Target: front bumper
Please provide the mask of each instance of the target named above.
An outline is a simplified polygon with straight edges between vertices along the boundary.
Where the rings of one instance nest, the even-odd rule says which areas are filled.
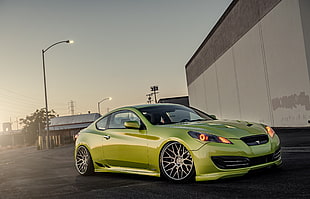
[[[196,181],[200,181],[215,180],[223,178],[227,178],[234,177],[242,176],[248,173],[249,171],[254,170],[271,167],[274,166],[280,166],[282,163],[281,157],[280,159],[276,161],[263,164],[249,167],[237,169],[227,170],[222,170],[218,172],[206,174],[198,175],[196,177]]]
[[[275,166],[279,167],[282,163],[281,155],[280,146],[278,138],[270,140],[268,143],[262,145],[250,146],[246,145],[243,141],[239,140],[234,140],[232,145],[230,144],[209,143],[205,145],[197,151],[192,151],[196,172],[196,181],[216,180],[222,178],[241,176],[247,174],[249,171],[269,167]]]

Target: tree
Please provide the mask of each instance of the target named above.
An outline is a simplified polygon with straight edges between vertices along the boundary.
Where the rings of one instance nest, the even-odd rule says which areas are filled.
[[[43,133],[45,129],[46,125],[46,113],[45,108],[41,108],[40,110],[38,109],[33,113],[31,115],[27,116],[24,118],[20,119],[20,124],[24,125],[22,130],[24,134],[25,133],[27,138],[27,142],[30,144],[34,144],[35,140],[36,140],[38,135],[39,135],[39,132]],[[49,119],[55,117],[55,112],[56,111],[53,110],[49,111]]]

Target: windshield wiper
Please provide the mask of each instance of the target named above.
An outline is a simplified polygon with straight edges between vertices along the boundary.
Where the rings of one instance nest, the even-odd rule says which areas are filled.
[[[198,119],[194,120],[190,120],[190,122],[203,121],[207,121],[207,119]]]
[[[207,119],[202,119],[204,118],[200,119],[197,119],[193,120],[185,119],[178,122],[171,122],[171,124],[180,123],[187,123],[192,122],[203,121],[207,121]]]

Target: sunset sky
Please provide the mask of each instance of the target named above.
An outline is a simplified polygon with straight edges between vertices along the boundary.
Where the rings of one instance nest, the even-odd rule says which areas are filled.
[[[26,116],[41,108],[45,107],[44,98],[41,51],[56,42],[69,39],[74,40],[75,44],[60,44],[48,50],[45,54],[49,109],[53,109],[61,116],[70,115],[69,102],[74,101],[74,114],[88,113],[86,111],[97,112],[97,103],[107,97],[112,97],[112,101],[105,101],[100,104],[102,112],[126,105],[139,104],[147,102],[146,94],[150,93],[150,86],[159,85],[159,93],[158,98],[174,97],[187,95],[185,71],[185,65],[231,2],[231,0],[98,0],[83,1],[79,0],[0,0],[0,75],[0,132],[2,128],[2,123],[12,121],[13,129],[17,128],[17,120]]]

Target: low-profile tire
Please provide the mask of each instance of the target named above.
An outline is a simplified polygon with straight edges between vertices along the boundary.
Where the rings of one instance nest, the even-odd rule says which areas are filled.
[[[76,153],[75,160],[75,165],[76,169],[80,175],[86,176],[94,174],[94,167],[91,156],[88,150],[85,146],[79,146]]]
[[[162,149],[160,155],[160,161],[159,159],[161,173],[164,177],[170,181],[179,182],[183,182],[191,180],[195,177],[195,169],[193,160],[190,153],[186,148],[186,147],[181,144],[178,142],[168,142]]]

